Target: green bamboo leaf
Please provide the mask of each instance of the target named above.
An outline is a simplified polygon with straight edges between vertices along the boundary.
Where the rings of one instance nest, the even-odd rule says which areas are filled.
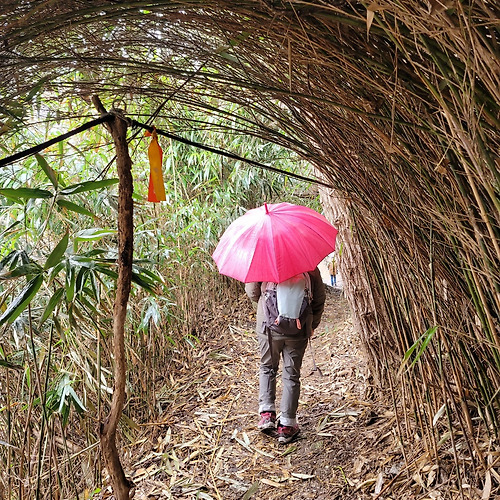
[[[95,248],[88,251],[81,255],[83,255],[89,257],[97,257],[100,255],[106,254],[107,252],[107,250],[100,248]]]
[[[250,32],[242,31],[241,33],[236,36],[236,37],[229,41],[229,44],[234,47],[239,45],[240,43],[244,41],[250,36]]]
[[[412,366],[419,360],[438,328],[438,326],[435,326],[428,329],[423,336],[425,338],[424,339],[416,356],[410,366]]]
[[[54,195],[50,191],[37,188],[4,188],[0,190],[0,195],[2,195],[9,199],[16,201],[20,200],[33,199],[43,199],[50,198]]]
[[[255,494],[259,490],[261,483],[260,481],[255,481],[245,493],[242,498],[242,500],[250,500]]]
[[[42,169],[54,187],[57,188],[58,186],[58,180],[56,172],[52,169],[46,160],[39,154],[35,154],[35,156],[39,165]]]
[[[44,268],[44,271],[53,267],[61,261],[68,246],[69,236],[68,232],[67,232],[53,250],[47,259]]]
[[[71,264],[79,266],[83,268],[91,269],[95,266],[96,260],[91,258],[79,255],[71,255],[70,260]]]
[[[1,233],[0,231],[0,238],[2,238],[6,236],[16,228],[16,227],[21,225],[23,223],[20,221],[16,221],[9,226],[5,228]]]
[[[1,270],[7,267],[11,268],[16,265],[18,260],[23,258],[22,257],[25,253],[24,249],[20,251],[16,250],[12,250],[14,251],[8,252],[10,253],[0,260],[0,270]],[[26,260],[29,262],[29,259]]]
[[[161,319],[161,315],[159,309],[158,303],[154,300],[143,314],[139,327],[144,330],[147,330],[148,326],[151,320],[155,325],[159,325]]]
[[[56,203],[62,208],[64,208],[73,212],[92,217],[96,217],[96,215],[84,207],[81,206],[69,201],[60,199]]]
[[[40,326],[44,323],[52,313],[57,305],[61,300],[62,296],[64,292],[64,288],[62,287],[57,289],[52,296],[49,301],[44,311],[40,320]]]
[[[23,366],[21,365],[17,365],[9,362],[5,360],[0,359],[0,366],[11,369],[22,370],[23,368]]]
[[[68,396],[68,391],[67,389],[69,381],[66,376],[58,388],[59,395],[60,397],[59,402],[59,406],[57,410],[57,413],[62,413],[64,407],[67,406],[69,407],[69,403],[67,403],[66,398],[67,394]],[[66,384],[67,385],[62,385],[62,384]]]
[[[12,323],[21,313],[25,309],[37,292],[43,282],[43,274],[39,274],[29,282],[21,292],[9,305],[0,318],[0,325],[1,325],[7,322]]]
[[[26,276],[40,273],[42,269],[38,264],[34,262],[29,262],[31,263],[21,265],[17,267],[12,270],[7,272],[0,275],[0,279],[7,280],[20,277],[21,276]]]
[[[68,395],[72,398],[76,411],[80,414],[86,411],[86,409],[83,403],[74,390],[71,386],[68,386]]]
[[[45,84],[49,79],[49,78],[50,77],[46,76],[37,81],[39,82],[37,82],[33,87],[27,95],[25,99],[25,102],[29,102],[36,94],[40,92]]]
[[[150,294],[155,295],[156,295],[154,288],[155,283],[144,275],[141,275],[137,273],[133,272],[132,271],[131,281],[150,293]]]
[[[75,240],[80,241],[95,241],[107,236],[114,235],[118,231],[110,229],[92,228],[90,229],[82,230],[75,234]]]
[[[423,340],[424,336],[423,334],[422,336],[420,336],[414,344],[406,351],[402,361],[404,363],[406,363],[412,354],[418,347],[421,341]]]
[[[91,297],[94,295],[93,291],[86,287],[84,287],[81,294],[78,296],[77,301],[79,305],[83,306],[87,313],[90,311],[91,313],[95,315],[95,317],[99,316],[99,312],[96,308],[84,294],[84,293]]]
[[[67,187],[60,191],[60,194],[65,195],[75,194],[83,192],[91,191],[100,189],[114,185],[118,183],[118,179],[104,179],[106,180],[94,181],[88,181],[72,185]]]
[[[415,357],[410,365],[410,368],[414,366],[417,361],[419,360],[438,328],[438,326],[435,326],[428,329],[424,334],[420,336],[410,348],[406,351],[400,366],[398,373],[399,376],[402,372],[412,354],[418,349],[418,351]]]
[[[98,304],[100,301],[100,288],[97,281],[96,273],[92,270],[90,273],[90,278],[92,289],[93,295]]]
[[[51,283],[60,271],[65,267],[66,263],[67,262],[61,261],[59,263],[54,266],[50,274],[49,279],[49,283]]]
[[[73,301],[75,294],[75,290],[76,274],[74,268],[69,268],[66,275],[66,298],[68,303],[71,303]]]
[[[141,266],[136,266],[134,265],[133,273],[134,272],[136,272],[146,276],[149,281],[153,284],[153,282],[162,283],[163,281],[160,275],[157,274]]]
[[[218,55],[224,58],[229,61],[234,63],[238,63],[238,58],[233,55],[232,55],[225,51],[220,51]]]
[[[104,266],[96,266],[95,270],[98,272],[108,276],[114,279],[117,279],[118,275],[119,274],[115,271],[111,269]]]
[[[89,268],[82,267],[79,271],[76,280],[76,294],[77,294],[81,293],[82,289],[83,289],[88,277],[89,272]]]

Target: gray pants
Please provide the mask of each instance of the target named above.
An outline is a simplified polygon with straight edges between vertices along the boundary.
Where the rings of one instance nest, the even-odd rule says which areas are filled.
[[[282,377],[283,388],[280,408],[281,412],[280,421],[282,425],[291,426],[297,423],[296,415],[300,391],[300,372],[303,358],[307,345],[308,339],[304,337],[298,339],[275,334],[272,338],[272,350],[269,349],[267,330],[262,334],[258,335],[261,356],[259,384],[259,413],[267,411],[275,411],[276,385],[276,379],[281,355],[283,360]]]

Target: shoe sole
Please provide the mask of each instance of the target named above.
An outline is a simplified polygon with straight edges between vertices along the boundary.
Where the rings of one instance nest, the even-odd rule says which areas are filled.
[[[264,431],[271,429],[275,429],[275,424],[274,422],[270,422],[259,426],[258,427],[259,430]]]
[[[295,440],[299,436],[299,432],[297,432],[297,433],[291,436],[287,437],[282,436],[278,436],[278,443],[283,444],[287,444]]]

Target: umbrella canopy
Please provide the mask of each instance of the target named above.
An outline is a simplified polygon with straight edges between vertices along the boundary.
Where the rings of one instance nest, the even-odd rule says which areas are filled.
[[[220,273],[244,282],[272,281],[279,283],[302,272],[312,271],[325,256],[334,251],[337,231],[324,216],[307,207],[286,203],[268,204],[252,209],[231,223],[222,236],[212,256],[216,263]]]

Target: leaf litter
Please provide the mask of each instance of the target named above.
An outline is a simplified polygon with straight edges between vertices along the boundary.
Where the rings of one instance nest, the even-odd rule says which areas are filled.
[[[399,443],[394,407],[389,393],[374,385],[359,339],[354,331],[350,310],[341,290],[328,287],[327,302],[321,324],[315,332],[313,353],[306,351],[302,372],[302,387],[298,413],[301,432],[295,441],[283,447],[276,439],[257,430],[258,366],[258,351],[252,311],[245,296],[240,301],[240,312],[231,318],[234,323],[228,326],[223,318],[209,329],[195,352],[180,364],[180,368],[166,378],[170,382],[158,391],[157,404],[161,411],[157,421],[140,425],[134,440],[121,446],[126,475],[135,483],[135,499],[213,499],[266,500],[287,498],[327,500],[336,499],[432,499],[459,498],[459,491],[453,488],[452,467],[438,469],[417,439],[411,456],[406,452],[406,462]],[[496,469],[491,466],[483,492],[464,484],[467,498],[487,498],[498,483]],[[101,492],[100,498],[113,498],[109,486]],[[278,381],[277,403],[281,395],[281,385]],[[212,335],[216,329],[221,335]]]

